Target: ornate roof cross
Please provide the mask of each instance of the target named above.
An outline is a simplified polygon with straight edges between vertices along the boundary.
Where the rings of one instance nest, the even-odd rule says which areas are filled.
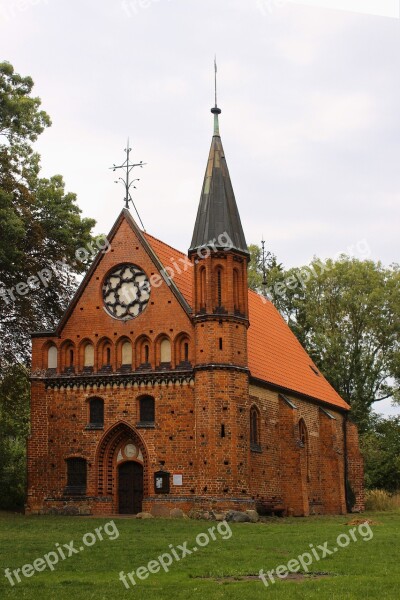
[[[143,223],[136,207],[133,201],[130,191],[131,187],[136,188],[133,184],[140,179],[130,179],[130,175],[132,171],[135,167],[142,167],[147,164],[141,161],[138,163],[130,163],[130,153],[132,149],[129,145],[129,137],[125,151],[126,155],[126,160],[120,165],[115,165],[109,168],[115,171],[118,169],[123,169],[125,172],[125,178],[120,177],[114,182],[117,183],[122,182],[125,188],[125,199],[124,197],[125,206],[128,210],[129,206],[129,202],[131,202],[134,208],[139,220],[144,231],[145,229]]]

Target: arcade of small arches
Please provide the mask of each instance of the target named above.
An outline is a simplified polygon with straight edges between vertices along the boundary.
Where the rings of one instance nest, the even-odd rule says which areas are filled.
[[[133,342],[127,337],[122,337],[115,343],[109,338],[103,336],[95,345],[91,339],[83,339],[78,345],[69,339],[65,340],[57,346],[53,341],[44,345],[42,351],[42,368],[52,374],[59,373],[63,374],[107,372],[127,372],[145,370],[167,370],[191,367],[192,361],[192,346],[189,334],[181,333],[172,341],[168,335],[160,334],[154,342],[147,335],[141,335]]]
[[[247,280],[243,274],[242,259],[237,258],[231,272],[231,276],[228,275],[226,266],[220,261],[211,268],[206,265],[201,265],[196,276],[196,281],[198,304],[197,308],[200,313],[206,312],[210,308],[214,313],[223,312],[232,312],[237,315],[243,316],[245,309],[245,296],[247,293]]]

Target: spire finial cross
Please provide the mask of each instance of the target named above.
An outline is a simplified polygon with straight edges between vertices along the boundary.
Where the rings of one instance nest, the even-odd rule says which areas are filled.
[[[130,191],[131,187],[136,188],[133,184],[141,179],[130,179],[130,175],[133,169],[137,167],[142,167],[147,164],[142,161],[138,163],[130,163],[130,153],[132,149],[129,144],[129,137],[127,141],[127,146],[124,151],[126,155],[126,160],[120,165],[113,165],[113,167],[110,167],[114,172],[119,169],[123,169],[125,172],[125,178],[120,177],[114,183],[122,183],[125,188],[125,196],[124,200],[125,204],[125,208],[129,209],[129,202],[131,202],[134,208],[143,229],[145,230],[143,223],[136,207],[133,201]]]
[[[214,68],[215,90],[215,105],[211,110],[212,114],[214,114],[214,136],[219,136],[219,126],[218,115],[221,114],[221,109],[218,108],[217,103],[217,64],[216,57],[215,55],[214,62]]]

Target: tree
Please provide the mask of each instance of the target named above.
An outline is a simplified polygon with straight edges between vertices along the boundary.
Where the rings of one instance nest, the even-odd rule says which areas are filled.
[[[93,240],[91,230],[95,223],[92,219],[82,218],[75,194],[67,193],[61,175],[56,175],[48,179],[40,177],[40,156],[33,151],[32,144],[50,123],[48,115],[41,108],[41,99],[31,96],[33,82],[31,78],[18,76],[10,63],[0,63],[0,506],[7,508],[23,504],[25,489],[26,455],[26,442],[29,426],[29,389],[30,333],[36,330],[53,329],[76,289],[77,283],[76,276],[86,270],[94,252],[77,253],[78,249],[90,247]]]
[[[272,300],[286,319],[289,325],[315,362],[336,390],[352,406],[352,415],[362,431],[366,430],[373,405],[386,398],[400,399],[399,387],[400,377],[400,270],[398,264],[386,269],[379,263],[342,256],[338,261],[322,261],[316,258],[307,266],[287,270],[268,290]]]
[[[53,328],[76,288],[76,274],[85,271],[87,265],[76,255],[76,251],[92,242],[91,230],[95,223],[93,219],[81,218],[75,195],[67,192],[62,178],[59,174],[48,179],[40,178],[40,156],[32,150],[32,144],[51,122],[49,117],[41,108],[41,99],[31,96],[33,80],[16,74],[12,65],[6,62],[0,64],[0,330],[0,369],[11,363],[29,361],[30,348],[29,335],[32,330]]]
[[[400,417],[395,417],[388,419],[374,416],[371,427],[361,438],[361,449],[364,457],[366,486],[370,489],[384,489],[389,492],[395,492],[400,490]]]
[[[23,507],[25,495],[26,475],[26,441],[29,431],[29,387],[28,372],[26,368],[19,365],[7,367],[0,382],[0,508],[7,509],[17,507]]]

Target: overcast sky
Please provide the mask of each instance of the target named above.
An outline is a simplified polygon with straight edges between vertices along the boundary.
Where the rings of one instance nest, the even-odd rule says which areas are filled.
[[[213,60],[216,52],[218,61],[220,119],[222,139],[248,243],[259,243],[263,234],[269,247],[287,267],[305,264],[314,254],[323,258],[347,252],[363,258],[368,256],[387,265],[399,261],[400,189],[400,19],[330,9],[325,6],[361,7],[360,0],[295,0],[80,0],[0,0],[0,46],[2,58],[10,61],[20,74],[33,76],[35,88],[54,124],[38,141],[44,176],[63,173],[68,191],[76,192],[84,215],[96,218],[98,232],[108,232],[122,207],[123,189],[114,184],[115,175],[108,167],[123,161],[127,135],[131,138],[134,159],[149,163],[137,173],[136,203],[147,231],[185,252],[189,246],[212,134]],[[392,14],[397,0],[362,0],[369,12]]]

